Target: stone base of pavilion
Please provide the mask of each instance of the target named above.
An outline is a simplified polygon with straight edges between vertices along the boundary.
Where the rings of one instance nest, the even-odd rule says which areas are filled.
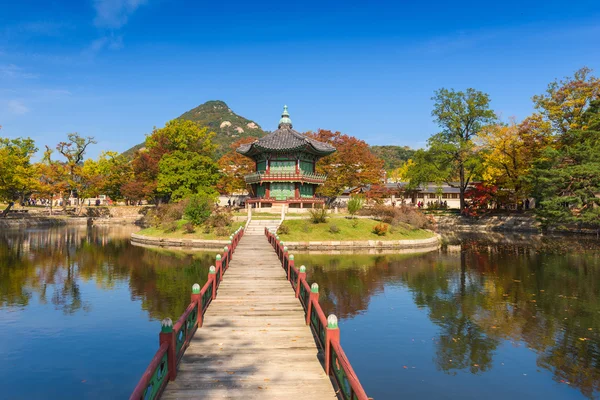
[[[279,200],[271,198],[250,198],[246,200],[246,208],[263,209],[274,209],[281,210],[282,208],[289,209],[300,209],[321,208],[325,206],[325,200],[318,198],[299,198],[283,200]]]

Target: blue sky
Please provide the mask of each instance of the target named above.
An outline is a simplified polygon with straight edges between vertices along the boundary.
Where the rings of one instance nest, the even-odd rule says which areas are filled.
[[[394,144],[421,147],[436,128],[431,117],[433,91],[442,87],[460,89],[471,87],[490,93],[493,108],[505,119],[514,116],[520,120],[533,112],[531,96],[542,93],[550,81],[567,76],[586,65],[600,75],[600,3],[596,1],[505,1],[501,2],[437,1],[422,2],[344,1],[276,1],[80,0],[75,1],[29,0],[0,0],[0,121],[2,137],[31,136],[40,147],[53,146],[70,132],[96,137],[99,142],[88,154],[95,157],[102,149],[122,151],[142,141],[146,133],[207,100],[223,99],[236,113],[258,122],[265,130],[275,129],[283,104],[287,104],[296,129],[303,131],[321,128],[341,131],[375,144]]]

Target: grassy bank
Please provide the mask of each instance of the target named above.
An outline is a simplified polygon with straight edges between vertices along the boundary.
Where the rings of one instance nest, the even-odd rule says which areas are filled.
[[[212,229],[209,234],[204,232],[204,227],[195,227],[195,232],[189,233],[185,230],[184,225],[189,221],[183,220],[177,221],[177,230],[170,232],[165,231],[165,229],[152,227],[141,230],[136,234],[152,237],[187,239],[219,240],[227,240],[231,234],[233,234],[240,226],[244,226],[244,222],[235,222],[229,227],[227,229],[229,233],[223,236],[218,236],[215,231],[215,229]]]
[[[433,237],[434,233],[421,229],[413,229],[407,226],[394,227],[388,226],[388,232],[382,236],[373,233],[373,227],[380,222],[370,219],[366,219],[328,218],[327,223],[313,224],[309,219],[295,220],[286,220],[285,224],[289,229],[289,233],[279,235],[283,241],[300,241],[304,242],[309,241],[348,241],[371,240],[403,240],[424,239]],[[335,233],[336,227],[339,232]]]

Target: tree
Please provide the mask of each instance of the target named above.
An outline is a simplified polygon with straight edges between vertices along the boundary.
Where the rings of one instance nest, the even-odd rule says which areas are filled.
[[[403,163],[397,168],[391,171],[388,176],[390,181],[397,183],[405,181],[409,179],[409,170],[414,167],[415,163],[412,159],[409,159]],[[414,151],[413,154],[414,156]]]
[[[52,160],[52,150],[47,145],[42,161],[36,165],[40,178],[38,193],[42,196],[49,197],[50,215],[52,215],[53,202],[56,195],[59,198],[65,198],[65,193],[69,190],[67,171],[62,163]]]
[[[188,196],[201,193],[210,194],[216,194],[215,186],[220,176],[218,167],[211,157],[194,152],[177,150],[169,154],[164,155],[159,163],[159,172],[157,180],[157,192],[170,200],[179,200]]]
[[[202,171],[180,171],[184,176],[178,177],[171,174],[187,166],[196,165],[201,167],[205,165],[209,167],[209,176],[217,165],[212,161],[216,147],[211,141],[215,134],[193,121],[176,119],[168,122],[163,128],[154,130],[146,139],[146,148],[137,152],[132,163],[134,177],[132,181],[122,186],[123,193],[130,199],[149,198],[153,197],[157,202],[169,200],[172,193],[177,192],[176,197],[181,193],[188,193],[192,187],[196,188],[201,183],[194,183],[189,180],[201,177]],[[175,152],[179,153],[170,159],[177,164],[171,167],[166,162],[161,162],[166,157]],[[180,192],[178,189],[180,184],[185,186]],[[198,157],[192,156],[185,153],[195,153]]]
[[[246,137],[237,141],[230,145],[230,151],[225,154],[218,160],[218,165],[222,173],[222,175],[216,187],[221,194],[230,194],[236,191],[244,190],[247,186],[243,176],[252,173],[256,169],[253,160],[248,157],[242,155],[236,151],[241,145],[252,143],[258,139],[254,137]]]
[[[516,205],[521,199],[529,195],[530,187],[527,183],[526,177],[535,160],[552,141],[551,133],[549,124],[542,121],[541,116],[538,114],[528,118],[518,125],[513,120],[508,124],[502,124],[490,125],[483,128],[478,137],[478,143],[488,151],[482,152],[483,164],[482,177],[487,186],[502,188],[509,192],[509,196]]]
[[[567,77],[561,81],[555,81],[549,84],[545,94],[534,96],[533,99],[535,106],[551,124],[556,134],[563,134],[572,129],[586,129],[582,119],[584,114],[589,107],[592,101],[600,99],[600,79],[591,75],[592,70],[585,66],[574,73],[574,77]]]
[[[544,226],[557,225],[568,223],[600,228],[600,99],[591,102],[588,108],[581,117],[578,129],[570,129],[561,135],[559,148],[548,147],[535,163],[529,179],[533,186],[535,195],[539,202],[538,214]]]
[[[417,151],[414,158],[415,164],[411,172],[411,187],[429,181],[445,182],[452,187],[458,187],[460,191],[460,203],[461,211],[465,206],[465,192],[471,182],[481,171],[481,163],[480,152],[473,140],[484,126],[495,121],[496,115],[489,107],[490,103],[489,96],[482,92],[469,88],[465,92],[450,90],[443,88],[435,92],[433,99],[435,103],[432,113],[435,122],[442,128],[441,132],[430,137],[428,141],[428,149]]]
[[[60,142],[56,147],[57,151],[67,160],[63,165],[67,172],[68,179],[67,184],[68,185],[69,197],[73,197],[76,192],[79,199],[81,198],[80,192],[82,188],[81,170],[83,158],[89,145],[98,143],[91,137],[83,138],[77,133],[69,133],[67,142]],[[66,201],[63,202],[65,209],[66,207]]]
[[[0,138],[0,200],[9,202],[9,206],[3,211],[2,216],[6,216],[11,207],[10,203],[16,200],[22,201],[29,194],[38,186],[38,180],[37,169],[31,164],[31,157],[36,153],[37,149],[33,140],[29,138],[18,138],[14,139]]]
[[[366,142],[349,135],[320,129],[316,132],[307,132],[306,135],[322,142],[328,143],[336,148],[336,152],[319,160],[316,166],[316,172],[327,174],[327,179],[324,185],[320,186],[317,193],[328,197],[332,199],[342,194],[345,189],[361,185],[380,183],[383,179],[383,161],[375,156],[370,150]]]

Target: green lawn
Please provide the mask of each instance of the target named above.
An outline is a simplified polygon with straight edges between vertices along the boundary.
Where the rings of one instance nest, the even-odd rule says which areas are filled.
[[[230,233],[226,236],[217,236],[213,228],[210,233],[206,234],[203,227],[196,227],[194,233],[187,233],[183,227],[188,221],[180,220],[178,223],[178,229],[173,232],[167,232],[162,228],[156,228],[152,227],[141,230],[136,234],[153,237],[173,238],[184,239],[193,239],[216,240],[228,240],[230,234],[233,234],[241,225],[242,227],[246,224],[242,222],[235,222],[228,228]]]
[[[327,223],[313,224],[309,219],[297,220],[285,220],[285,225],[289,227],[289,234],[279,234],[280,238],[284,241],[341,241],[364,240],[396,240],[423,239],[433,237],[434,233],[420,229],[412,229],[408,227],[396,227],[390,233],[391,226],[388,226],[388,232],[383,236],[379,236],[372,232],[373,228],[379,221],[368,219],[328,218]],[[330,227],[333,225],[340,229],[338,233],[331,232]],[[356,227],[352,225],[356,223]]]

